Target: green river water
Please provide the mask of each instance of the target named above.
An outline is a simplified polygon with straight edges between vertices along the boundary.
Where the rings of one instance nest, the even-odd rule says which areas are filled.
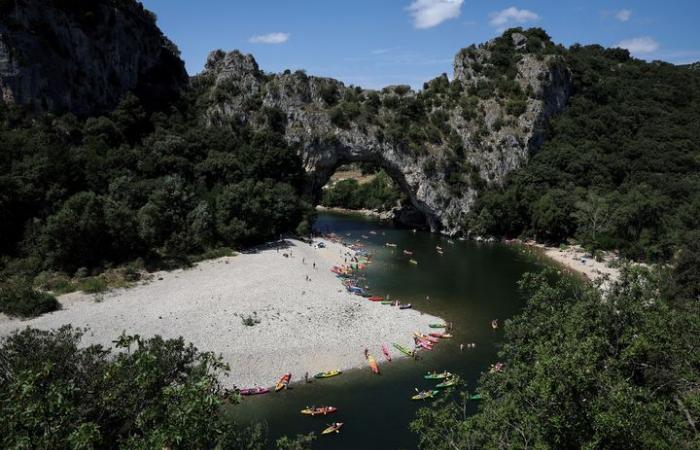
[[[246,399],[231,409],[230,414],[239,422],[262,421],[268,423],[271,446],[278,436],[317,432],[316,449],[416,449],[417,438],[407,427],[419,408],[431,403],[410,400],[416,389],[426,389],[434,385],[432,381],[422,379],[425,372],[446,370],[460,375],[470,393],[474,392],[477,379],[497,358],[498,346],[502,339],[502,331],[491,329],[491,319],[499,319],[500,323],[519,312],[524,303],[517,290],[517,282],[525,272],[540,270],[540,266],[530,257],[509,246],[455,240],[453,244],[439,235],[396,228],[356,215],[321,213],[314,227],[322,232],[333,231],[349,241],[360,239],[373,254],[372,262],[365,271],[366,281],[373,293],[412,303],[415,309],[442,317],[453,324],[453,339],[440,342],[433,351],[420,352],[421,360],[415,361],[405,358],[381,365],[381,376],[374,375],[366,368],[356,369],[327,380],[316,380],[310,384],[294,384],[291,389],[277,393]],[[300,415],[299,411],[308,405],[332,405],[339,408],[338,412],[328,417],[310,417]],[[320,431],[332,421],[345,422],[340,434],[321,436]],[[419,265],[410,264],[402,249],[411,249]],[[386,242],[397,243],[396,249],[384,246]],[[477,343],[476,349],[467,348],[466,343]],[[437,254],[436,246],[442,247],[444,255]],[[460,343],[465,343],[464,351],[460,351]]]

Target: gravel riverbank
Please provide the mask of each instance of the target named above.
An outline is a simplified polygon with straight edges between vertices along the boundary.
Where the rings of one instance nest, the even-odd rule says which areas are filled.
[[[332,369],[347,369],[366,365],[362,350],[366,348],[379,360],[381,355],[381,344],[395,342],[408,346],[413,346],[412,333],[417,330],[429,332],[428,324],[442,319],[412,310],[401,310],[349,294],[330,270],[333,265],[341,264],[351,250],[337,243],[316,239],[326,244],[323,249],[295,240],[284,240],[282,248],[272,244],[252,252],[202,262],[191,268],[154,274],[153,281],[108,293],[97,303],[93,295],[74,293],[59,297],[64,309],[29,320],[0,318],[0,336],[28,326],[44,329],[56,328],[65,324],[88,328],[82,343],[109,345],[123,332],[149,337],[155,335],[171,338],[182,336],[201,350],[220,353],[231,366],[230,376],[222,381],[228,386],[271,385],[282,374],[290,371],[297,382],[307,370],[309,374]],[[242,318],[249,317],[260,321],[253,326],[245,325]]]

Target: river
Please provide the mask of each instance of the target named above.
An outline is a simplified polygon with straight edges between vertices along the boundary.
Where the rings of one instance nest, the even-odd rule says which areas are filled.
[[[327,380],[316,380],[310,384],[294,384],[291,389],[270,395],[244,399],[241,404],[231,408],[230,414],[240,422],[259,421],[268,423],[271,446],[279,436],[314,432],[318,435],[314,448],[325,449],[416,449],[417,438],[408,428],[417,410],[431,403],[410,400],[416,389],[427,389],[436,383],[422,378],[426,372],[447,370],[460,376],[469,392],[473,393],[480,374],[496,361],[503,331],[491,329],[491,319],[498,319],[500,323],[519,312],[524,303],[517,289],[517,282],[525,272],[541,269],[533,259],[514,248],[499,244],[482,244],[469,241],[451,241],[439,235],[394,228],[363,216],[325,212],[320,214],[314,227],[322,232],[333,231],[348,240],[360,239],[373,254],[373,260],[365,272],[367,283],[375,294],[412,303],[417,310],[443,317],[453,325],[453,339],[440,342],[433,351],[422,351],[418,362],[404,358],[381,366],[381,376],[373,375],[368,368],[356,369]],[[332,405],[338,407],[338,412],[329,417],[310,417],[300,415],[299,411],[308,405]],[[320,431],[331,421],[345,422],[340,434],[321,436]],[[403,254],[403,249],[412,250],[417,266],[409,262],[410,257]],[[385,242],[398,244],[396,248],[386,247]],[[468,348],[467,343],[476,343],[476,348]],[[466,344],[464,350],[460,352],[460,343]],[[442,248],[443,254],[438,254],[437,246]],[[476,408],[475,401],[468,408]]]

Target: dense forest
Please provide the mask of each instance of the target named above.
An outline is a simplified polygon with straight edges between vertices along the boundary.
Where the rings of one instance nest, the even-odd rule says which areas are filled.
[[[220,254],[223,249],[235,249],[278,237],[284,231],[307,231],[311,209],[301,196],[305,175],[296,150],[285,142],[279,115],[274,109],[266,112],[267,121],[254,130],[248,127],[204,127],[197,109],[202,96],[196,86],[168,111],[146,111],[135,96],[128,96],[110,115],[78,120],[71,115],[34,117],[15,107],[0,106],[0,256],[0,311],[16,315],[32,315],[50,309],[55,302],[28,289],[27,285],[58,292],[70,289],[74,278],[85,279],[118,265],[126,266],[122,278],[137,276],[140,268],[186,264],[192,257]]]
[[[553,243],[573,238],[593,249],[618,249],[629,258],[657,261],[672,258],[675,249],[699,239],[700,219],[700,126],[700,74],[696,71],[662,62],[649,63],[631,58],[627,50],[575,45],[568,49],[559,49],[572,73],[573,95],[565,112],[550,122],[549,136],[540,151],[522,168],[510,174],[503,188],[482,191],[467,228],[478,234],[513,237],[526,236]]]

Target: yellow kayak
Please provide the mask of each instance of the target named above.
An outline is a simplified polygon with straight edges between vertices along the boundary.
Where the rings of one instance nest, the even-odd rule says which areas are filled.
[[[318,379],[327,378],[333,377],[341,374],[342,372],[339,370],[330,370],[332,371],[321,372],[314,375],[314,377]]]

